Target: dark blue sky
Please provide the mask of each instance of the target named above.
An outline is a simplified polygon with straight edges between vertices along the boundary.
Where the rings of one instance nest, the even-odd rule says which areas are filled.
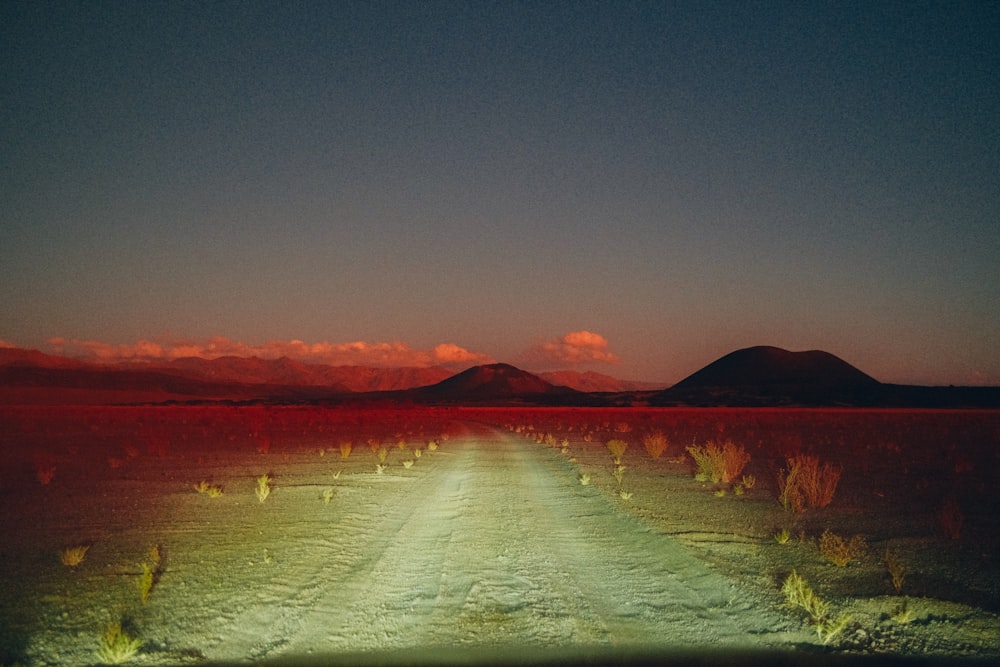
[[[108,356],[236,353],[287,354],[337,363],[471,363],[494,359],[536,370],[572,366],[637,379],[673,382],[733,349],[759,344],[831,351],[885,382],[1000,383],[1000,3],[843,2],[465,3],[68,3],[8,2],[0,5],[0,340],[19,346]]]

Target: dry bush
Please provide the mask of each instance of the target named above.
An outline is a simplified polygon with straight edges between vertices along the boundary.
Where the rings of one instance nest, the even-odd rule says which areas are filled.
[[[668,440],[665,434],[661,432],[657,432],[648,434],[643,437],[643,445],[647,452],[654,460],[659,458],[668,446]]]
[[[624,471],[625,471],[625,467],[622,465],[617,465],[612,469],[612,474],[619,488],[622,484]]]
[[[205,480],[203,480],[197,484],[193,485],[193,487],[198,493],[207,495],[212,498],[220,497],[223,493],[222,487],[211,484]]]
[[[894,590],[897,594],[901,593],[906,571],[904,566],[900,560],[898,554],[890,550],[887,546],[883,556],[883,562],[891,578]]]
[[[949,539],[956,540],[960,538],[965,518],[957,502],[953,498],[946,501],[940,510],[938,514],[939,523],[944,533]]]
[[[339,445],[340,454],[342,459],[346,459],[350,456],[353,446],[351,441],[342,441]]]
[[[154,588],[159,582],[162,575],[164,566],[161,545],[154,545],[148,550],[147,560],[141,563],[142,571],[137,582],[138,587],[142,604],[146,605]]]
[[[855,535],[848,541],[829,530],[824,530],[819,541],[819,550],[828,560],[839,567],[844,567],[851,561],[863,555],[868,547],[862,535]]]
[[[616,465],[620,463],[623,456],[628,446],[626,441],[619,439],[612,439],[605,444],[611,454]]]
[[[710,480],[714,483],[728,484],[740,474],[745,466],[750,461],[750,456],[743,447],[735,444],[728,439],[721,447],[715,441],[710,441],[703,446],[690,445],[687,450],[694,460],[698,470],[695,477],[701,481]]]
[[[834,495],[842,472],[841,468],[825,462],[821,466],[818,458],[809,455],[799,454],[785,458],[788,468],[778,471],[778,500],[786,510],[801,512],[808,508],[823,508],[830,504]]]
[[[78,545],[63,549],[60,553],[60,561],[65,565],[69,567],[75,567],[79,565],[83,562],[91,545]]]
[[[36,468],[36,479],[43,485],[48,485],[55,476],[56,468],[53,464],[48,466],[40,466]]]
[[[263,503],[267,498],[270,495],[271,489],[270,483],[272,480],[268,474],[264,474],[256,479],[257,487],[255,490],[255,494],[259,502]]]

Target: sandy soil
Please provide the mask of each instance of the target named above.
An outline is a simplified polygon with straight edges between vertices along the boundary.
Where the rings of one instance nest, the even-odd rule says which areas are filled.
[[[894,459],[874,456],[856,476],[846,474],[834,505],[798,515],[779,506],[767,471],[773,465],[745,430],[773,433],[764,423],[740,421],[759,483],[738,497],[731,487],[695,481],[682,445],[673,444],[655,461],[641,449],[641,429],[673,428],[673,442],[707,426],[634,413],[584,425],[581,415],[555,411],[462,411],[334,416],[318,412],[232,413],[221,419],[186,408],[143,412],[124,409],[109,413],[7,411],[0,499],[4,522],[0,655],[4,665],[87,665],[101,662],[96,653],[102,628],[115,621],[143,640],[136,664],[320,660],[464,661],[653,656],[689,651],[792,656],[869,654],[949,658],[1000,659],[998,568],[992,505],[977,505],[977,488],[998,480],[996,442],[998,415],[989,414],[973,434],[983,451],[963,452],[961,475],[966,535],[953,541],[937,533],[933,521],[945,489],[941,474],[929,477],[920,500],[891,483]],[[849,622],[833,642],[821,643],[800,611],[787,607],[779,587],[794,569]],[[865,553],[846,567],[835,567],[820,555],[815,538],[826,528],[868,539]],[[887,549],[899,554],[908,571],[901,594],[894,592],[881,559]],[[155,584],[143,604],[138,584],[152,545],[161,547]],[[628,439],[622,483],[614,480],[606,439]],[[90,544],[85,560],[73,568],[59,562],[60,549]],[[272,476],[272,493],[261,503],[254,494],[257,476]],[[376,472],[377,457],[364,440],[373,437],[386,449],[385,470]],[[193,489],[203,480],[224,490],[218,498]],[[772,535],[787,527],[794,538],[780,545]],[[912,457],[914,490],[922,473],[919,457]],[[347,438],[354,446],[346,459],[337,446]],[[47,484],[38,479],[44,470],[55,470]]]

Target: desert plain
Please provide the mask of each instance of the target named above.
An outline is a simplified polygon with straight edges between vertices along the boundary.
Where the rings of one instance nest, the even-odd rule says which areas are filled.
[[[442,407],[378,405],[346,406],[174,405],[170,406],[3,406],[0,410],[0,591],[0,661],[1,665],[190,664],[631,662],[698,659],[710,662],[882,659],[983,663],[1000,660],[1000,547],[996,495],[1000,482],[1000,410]],[[791,457],[809,455],[838,473],[832,500],[824,507],[793,507],[779,499]],[[749,458],[734,479],[714,480],[700,473],[690,448],[730,442]],[[821,612],[792,604],[784,591],[793,573],[812,592]],[[843,565],[828,557],[834,536],[851,548]]]

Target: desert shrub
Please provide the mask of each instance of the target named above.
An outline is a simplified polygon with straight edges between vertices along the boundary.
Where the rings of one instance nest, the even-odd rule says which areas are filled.
[[[819,541],[819,549],[823,556],[839,567],[844,567],[851,561],[863,555],[867,547],[865,540],[861,535],[856,535],[848,541],[829,530],[825,530],[822,534]]]
[[[342,459],[346,459],[350,456],[353,446],[351,441],[341,441],[339,445],[340,454]]]
[[[786,457],[787,468],[780,470],[778,474],[778,500],[786,510],[801,512],[808,508],[823,508],[830,504],[835,493],[842,471],[839,467],[826,463],[821,465],[817,457],[801,454]]]
[[[668,446],[668,440],[665,434],[661,432],[654,432],[656,433],[646,434],[643,438],[643,445],[647,452],[654,459],[658,459]]]
[[[611,454],[616,465],[620,463],[623,456],[628,446],[626,441],[619,439],[612,439],[605,444]]]
[[[256,479],[257,487],[255,490],[255,494],[259,502],[263,503],[269,495],[271,491],[271,487],[270,484],[272,480],[268,474],[264,474]]]
[[[740,474],[745,466],[750,461],[750,456],[742,446],[738,446],[728,439],[721,447],[714,441],[710,441],[704,446],[693,445],[686,448],[694,460],[697,468],[696,478],[703,481],[710,480],[714,483],[728,484]]]
[[[787,576],[782,586],[782,592],[790,606],[801,608],[807,612],[812,620],[824,617],[829,609],[829,605],[816,594],[802,577],[794,571]]]
[[[120,664],[128,661],[135,657],[144,642],[123,629],[121,622],[109,624],[105,627],[99,638],[98,656],[105,664]]]
[[[898,555],[887,546],[883,556],[883,562],[890,576],[894,590],[897,594],[901,593],[906,571]]]
[[[223,493],[222,488],[216,485],[211,484],[205,480],[202,481],[192,487],[199,493],[207,495],[212,498],[220,497]]]
[[[617,465],[612,469],[612,474],[619,488],[622,484],[625,467],[622,465]]]
[[[65,565],[69,567],[75,567],[79,565],[83,562],[91,545],[84,544],[66,548],[60,552],[60,561]]]
[[[137,583],[141,601],[143,605],[147,604],[154,587],[158,584],[163,572],[164,562],[160,545],[153,545],[149,550],[147,556],[147,560],[141,563],[142,570]]]
[[[48,485],[55,476],[56,468],[53,464],[48,466],[41,466],[36,468],[36,479],[43,485]]]
[[[786,579],[782,586],[782,592],[790,605],[805,610],[809,617],[810,624],[823,644],[827,644],[835,637],[840,634],[850,620],[850,616],[845,615],[834,620],[829,614],[829,604],[820,598],[800,575],[793,571]]]
[[[938,512],[938,518],[940,526],[946,537],[953,540],[957,540],[960,538],[965,518],[957,502],[952,498],[946,501]]]

